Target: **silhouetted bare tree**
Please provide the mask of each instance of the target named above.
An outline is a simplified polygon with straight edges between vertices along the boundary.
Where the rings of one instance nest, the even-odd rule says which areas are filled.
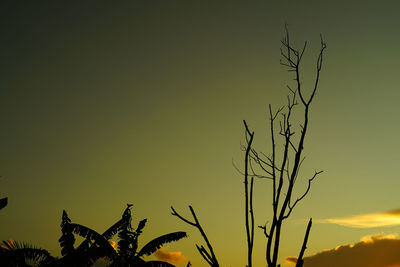
[[[250,131],[248,124],[244,120],[246,144],[243,148],[245,152],[244,182],[245,186],[245,221],[248,249],[248,266],[252,267],[252,255],[254,232],[253,187],[253,178],[271,179],[272,193],[272,220],[270,225],[259,226],[263,231],[267,240],[266,259],[269,267],[276,267],[277,265],[283,222],[289,217],[296,206],[309,192],[312,182],[322,171],[317,171],[308,178],[308,184],[303,193],[296,198],[293,194],[300,168],[304,160],[303,152],[305,140],[309,124],[309,117],[310,107],[318,89],[320,74],[322,67],[324,53],[326,45],[321,36],[321,46],[316,64],[316,76],[308,97],[303,89],[300,73],[300,67],[307,44],[306,42],[300,51],[291,44],[287,27],[285,27],[285,36],[282,41],[281,57],[282,55],[281,65],[287,67],[289,72],[294,72],[295,87],[287,86],[289,93],[286,106],[280,108],[273,112],[269,104],[269,112],[271,143],[272,152],[268,155],[258,151],[252,147],[254,132]],[[300,134],[296,137],[292,119],[294,108],[298,105],[302,106],[303,118],[300,124]],[[311,225],[310,220],[299,258],[299,265],[302,261],[301,258],[305,250]],[[277,150],[277,134],[282,137],[283,151],[279,154]],[[278,119],[279,131],[275,128]]]
[[[321,36],[321,45],[316,64],[316,76],[308,97],[303,90],[300,73],[300,66],[307,45],[307,41],[301,50],[298,50],[291,44],[287,27],[285,25],[285,36],[282,41],[281,57],[281,65],[287,67],[289,72],[295,73],[295,87],[287,86],[289,93],[287,97],[287,104],[273,112],[269,104],[269,114],[272,151],[270,156],[260,152],[252,147],[255,133],[249,129],[248,124],[244,121],[246,145],[241,148],[245,151],[244,166],[244,171],[238,171],[244,175],[245,194],[245,220],[247,247],[247,267],[252,267],[252,258],[254,239],[254,229],[255,225],[253,205],[253,198],[254,178],[268,179],[272,181],[272,221],[270,226],[259,226],[263,231],[267,240],[266,253],[266,259],[268,267],[277,267],[278,255],[283,223],[289,217],[296,206],[309,193],[312,181],[322,172],[318,170],[308,178],[308,183],[303,193],[297,197],[292,196],[294,191],[300,168],[304,160],[303,152],[305,139],[308,128],[310,107],[318,89],[320,74],[322,67],[324,53],[326,45]],[[198,220],[193,208],[189,206],[194,222],[183,217],[172,207],[172,214],[188,224],[197,228],[206,242],[208,250],[204,247],[196,245],[199,252],[206,262],[213,267],[219,266],[211,244]],[[300,124],[300,134],[296,136],[292,121],[294,109],[299,103],[303,110],[303,118]],[[302,258],[306,248],[313,219],[310,218],[297,262],[296,267],[302,267],[303,263]],[[278,159],[277,142],[277,134],[282,137],[283,149]],[[279,130],[277,131],[275,126],[279,120]]]

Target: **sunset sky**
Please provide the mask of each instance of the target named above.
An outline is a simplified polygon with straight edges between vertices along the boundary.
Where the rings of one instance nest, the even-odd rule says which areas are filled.
[[[213,245],[221,266],[244,266],[246,262],[243,179],[231,163],[243,168],[243,153],[239,145],[244,141],[243,118],[255,132],[255,146],[268,154],[267,106],[277,108],[286,103],[287,85],[292,83],[292,74],[279,64],[281,39],[287,22],[294,43],[300,47],[307,39],[308,47],[304,57],[303,85],[307,93],[314,78],[314,69],[322,33],[327,44],[319,89],[310,111],[310,126],[305,146],[306,159],[299,177],[305,179],[316,170],[324,171],[315,181],[309,195],[298,206],[284,226],[279,261],[285,267],[298,255],[308,220],[312,216],[313,222],[304,266],[400,267],[400,178],[398,169],[400,161],[399,121],[400,25],[398,1],[334,1],[264,1],[180,1],[176,0],[142,1],[44,1],[0,1],[0,197],[9,197],[9,205],[0,212],[0,240],[15,239],[48,249],[53,255],[59,256],[60,221],[63,209],[67,211],[72,221],[102,232],[119,219],[127,203],[133,203],[134,225],[144,218],[149,220],[140,241],[142,245],[159,235],[175,231],[188,231],[188,238],[166,246],[157,254],[185,258],[178,266],[185,266],[188,258],[194,266],[206,266],[193,244],[204,244],[199,233],[170,214],[171,205],[184,216],[190,217],[189,205],[193,206]],[[270,182],[256,179],[255,186],[255,225],[264,225],[271,217]],[[265,266],[265,236],[257,228],[255,239],[254,266]],[[303,179],[296,192],[300,194],[307,187]]]

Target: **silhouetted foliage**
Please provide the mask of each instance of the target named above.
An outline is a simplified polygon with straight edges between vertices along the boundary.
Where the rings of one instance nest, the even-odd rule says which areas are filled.
[[[31,245],[24,243],[20,243],[16,241],[3,241],[0,247],[0,262],[1,266],[17,267],[34,266],[50,266],[54,263],[55,259],[50,254],[47,250],[35,247]]]
[[[22,244],[12,241],[4,241],[0,248],[0,266],[16,266],[20,267],[31,266],[67,267],[71,266],[78,267],[84,267],[92,265],[101,258],[107,258],[111,266],[126,267],[156,266],[161,267],[171,267],[172,265],[166,262],[158,261],[150,261],[146,262],[142,257],[153,253],[166,243],[177,241],[186,236],[186,232],[175,232],[160,236],[147,243],[139,252],[137,252],[138,242],[138,238],[146,225],[147,219],[140,221],[136,230],[131,227],[131,204],[124,211],[121,219],[114,224],[102,234],[80,224],[72,223],[65,210],[63,210],[61,222],[61,230],[62,234],[59,240],[62,258],[53,258],[46,250],[37,248],[27,244]],[[118,243],[118,250],[115,250],[109,241],[116,233],[120,239]],[[75,247],[75,234],[84,238],[79,246]]]
[[[163,235],[154,239],[146,244],[137,254],[138,258],[145,255],[149,256],[150,255],[163,246],[164,244],[179,240],[187,236],[185,232],[173,232],[175,233],[171,233]]]
[[[8,198],[7,197],[5,198],[1,198],[0,201],[0,209],[2,209],[7,206],[8,202]]]
[[[72,232],[71,221],[68,216],[65,210],[63,210],[61,226],[62,235],[59,240],[61,251],[62,256],[65,256],[72,253],[74,249],[75,238]]]
[[[144,228],[146,224],[147,220],[145,219],[139,222],[138,226],[135,231],[131,225],[131,213],[129,205],[122,216],[125,220],[118,234],[119,238],[117,256],[112,260],[112,264],[109,266],[138,266],[145,263],[141,257],[152,254],[163,245],[171,242],[180,240],[182,238],[187,236],[185,232],[176,232],[160,236],[147,243],[142,249],[138,251],[138,239]]]

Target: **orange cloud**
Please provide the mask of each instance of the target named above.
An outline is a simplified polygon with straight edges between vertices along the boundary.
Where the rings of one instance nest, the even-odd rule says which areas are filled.
[[[166,250],[161,248],[162,249],[157,250],[154,254],[159,260],[167,262],[171,264],[175,264],[179,263],[183,261],[188,261],[188,259],[180,254],[183,254],[180,252],[170,252]]]
[[[299,258],[295,257],[288,257],[284,260],[288,263],[294,265],[297,263],[297,259]]]
[[[372,213],[357,215],[346,217],[333,218],[329,219],[320,220],[316,220],[316,222],[323,223],[327,223],[336,224],[347,227],[358,228],[365,228],[382,227],[395,226],[400,225],[400,209],[381,213]]]
[[[359,243],[353,244],[342,245],[332,249],[323,251],[314,255],[310,256],[304,258],[304,267],[318,267],[322,266],[327,267],[348,266],[355,267],[400,267],[400,239],[393,235],[376,235],[374,236],[369,236],[363,237]],[[297,258],[295,257],[288,257],[285,262],[295,265]]]
[[[113,240],[110,240],[108,241],[109,243],[114,249],[115,250],[117,251],[116,244],[117,243]]]

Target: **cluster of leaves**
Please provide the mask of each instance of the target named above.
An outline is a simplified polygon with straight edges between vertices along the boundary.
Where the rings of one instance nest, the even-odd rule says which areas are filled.
[[[146,225],[147,219],[141,220],[135,230],[132,226],[131,205],[128,204],[127,208],[123,212],[122,218],[113,225],[102,234],[80,224],[72,223],[65,210],[63,211],[61,225],[61,230],[62,234],[59,240],[62,258],[54,258],[45,249],[36,248],[27,244],[21,244],[17,242],[4,241],[0,248],[0,262],[6,266],[56,266],[60,267],[67,266],[91,266],[102,257],[108,259],[109,267],[124,266],[130,267],[137,266],[173,266],[165,262],[153,261],[146,262],[142,257],[153,253],[166,243],[177,241],[186,236],[186,232],[175,232],[160,236],[147,243],[142,249],[138,250],[138,238]],[[119,240],[117,250],[110,243],[110,239],[118,233]],[[75,247],[75,235],[81,236],[85,239],[79,246]]]

